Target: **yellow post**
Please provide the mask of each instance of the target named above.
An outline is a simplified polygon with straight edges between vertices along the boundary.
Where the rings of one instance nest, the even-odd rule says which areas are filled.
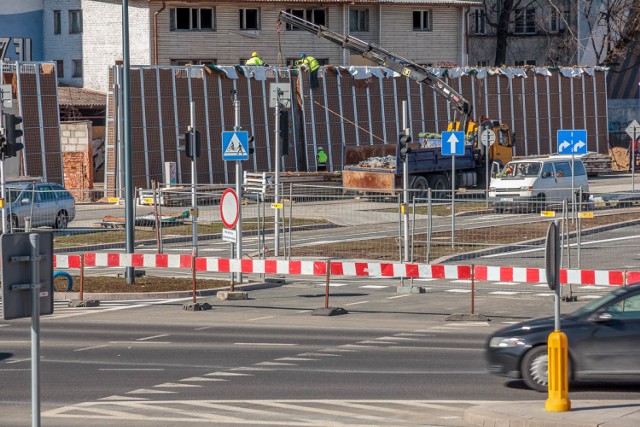
[[[568,340],[566,334],[561,331],[557,330],[548,335],[548,398],[545,403],[545,410],[552,412],[564,412],[571,410],[571,403],[568,397]]]

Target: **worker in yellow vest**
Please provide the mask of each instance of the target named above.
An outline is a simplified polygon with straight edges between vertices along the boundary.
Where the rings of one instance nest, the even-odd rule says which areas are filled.
[[[323,147],[318,147],[317,154],[316,153],[317,165],[317,171],[325,171],[327,170],[326,166],[328,158],[327,154],[324,152]]]
[[[318,72],[320,65],[317,59],[304,53],[301,53],[300,60],[295,63],[298,67],[308,68],[310,73],[310,88],[314,89],[319,87]]]
[[[258,53],[254,51],[252,54],[251,58],[246,61],[245,64],[247,66],[261,66],[265,65],[258,55]]]

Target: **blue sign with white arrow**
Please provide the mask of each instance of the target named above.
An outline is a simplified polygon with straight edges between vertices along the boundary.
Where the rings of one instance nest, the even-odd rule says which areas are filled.
[[[583,129],[581,130],[557,130],[557,150],[558,154],[567,154],[572,155],[587,154],[587,131]]]
[[[249,157],[248,136],[248,132],[244,131],[222,131],[222,157],[224,161],[236,161],[247,160]]]
[[[464,132],[460,131],[447,131],[442,133],[442,155],[448,155],[455,156],[464,154],[464,147],[465,143],[464,136]]]

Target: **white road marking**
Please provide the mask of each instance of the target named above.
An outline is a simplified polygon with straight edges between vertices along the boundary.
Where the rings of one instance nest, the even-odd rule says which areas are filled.
[[[375,339],[377,340],[368,340],[356,342],[359,344],[383,344],[394,345],[398,344],[396,342],[386,341],[377,341],[380,339]]]
[[[346,283],[330,283],[329,286],[332,287],[339,287],[348,286],[348,284]]]
[[[97,370],[102,371],[163,371],[166,369],[162,368],[100,368]]]
[[[278,362],[274,362],[264,361],[266,362],[261,362],[253,364],[255,366],[297,366],[297,364],[292,363]]]
[[[472,281],[467,279],[459,279],[451,281],[453,283],[461,283],[465,284],[472,283]]]
[[[556,294],[554,293],[538,293],[533,295],[543,297],[553,296]]]
[[[273,318],[276,316],[263,316],[265,317],[261,317],[249,319],[246,321],[252,321],[263,320]]]
[[[446,292],[457,293],[470,293],[471,291],[472,290],[464,289],[448,289],[444,291]]]
[[[343,305],[347,306],[350,306],[362,304],[368,303],[371,301],[358,301],[360,302],[356,302],[345,304]]]
[[[171,344],[171,342],[165,341],[110,341],[109,344],[122,344],[126,345],[139,344],[149,344],[162,345]]]
[[[151,340],[157,338],[169,336],[169,334],[161,334],[159,335],[151,336],[137,339],[136,341],[144,341]]]
[[[499,282],[495,282],[495,284],[502,285],[516,285],[516,282],[505,282],[497,281]]]
[[[206,376],[252,376],[251,374],[247,374],[231,372],[223,372],[220,371],[212,373],[206,374],[204,375]]]
[[[315,356],[334,357],[338,357],[341,355],[326,353],[314,353],[308,352],[310,353],[303,353],[296,355],[299,356]]]
[[[299,344],[291,343],[271,343],[265,342],[251,343],[241,342],[237,342],[233,344],[235,345],[250,346],[296,346]]]
[[[209,381],[216,382],[227,381],[229,380],[227,380],[215,378],[197,377],[191,377],[183,379],[179,381],[184,382],[195,382],[204,381],[202,382]]]
[[[284,358],[279,358],[274,360],[283,361],[316,361],[320,359],[307,358],[297,357],[282,357]]]
[[[198,331],[214,328],[214,326],[207,326],[203,327],[195,328],[194,331]]]
[[[491,291],[493,292],[489,292],[489,294],[498,295],[516,295],[521,294],[521,292],[503,291]]]
[[[177,392],[161,390],[142,389],[138,389],[133,391],[127,392],[127,394],[174,394]]]
[[[187,384],[173,383],[170,382],[166,383],[160,384],[152,386],[155,388],[198,388],[203,386],[192,384]]]
[[[147,401],[150,399],[139,397],[141,398],[130,397],[132,396],[125,396],[113,395],[108,397],[97,399],[100,401],[129,401],[133,400],[138,401]]]
[[[102,344],[104,345],[99,345],[93,346],[77,349],[74,350],[74,352],[78,352],[83,351],[100,348],[107,347],[109,346],[106,344]]]
[[[389,287],[390,286],[384,285],[364,285],[359,287],[365,289],[381,289]]]
[[[397,295],[385,298],[388,299],[395,299],[407,297],[412,295],[410,294],[404,294],[400,295]]]

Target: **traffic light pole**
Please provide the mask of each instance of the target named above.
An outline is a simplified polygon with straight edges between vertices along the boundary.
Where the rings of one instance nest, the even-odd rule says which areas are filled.
[[[279,206],[280,201],[280,130],[280,115],[281,91],[277,88],[277,92],[275,108],[275,175],[274,184],[275,182],[274,203]],[[280,241],[280,208],[276,207],[274,211],[274,251],[275,257],[279,257]]]
[[[407,208],[409,204],[409,193],[408,189],[409,185],[408,159],[408,155],[405,155],[403,161],[403,202],[402,206],[403,222],[404,246],[404,262],[410,262],[409,233],[409,216]],[[410,136],[410,130],[408,127],[408,105],[406,100],[402,102],[402,108],[403,116],[402,120],[403,132],[406,136]]]
[[[195,117],[195,103],[193,100],[190,104],[190,131],[191,142],[190,147],[191,151],[190,155],[191,159],[191,176],[192,186],[191,191],[192,213],[192,257],[198,257],[198,240],[197,225],[198,215],[197,194],[196,190],[197,182],[197,141]]]
[[[241,161],[235,160],[235,167],[236,192],[238,199],[238,219],[236,225],[236,259],[242,259],[242,202],[242,166]],[[233,96],[234,112],[234,131],[240,131],[241,128],[240,123],[240,103],[237,96],[237,92],[234,92]],[[238,272],[236,277],[238,283],[242,283],[242,273]]]

